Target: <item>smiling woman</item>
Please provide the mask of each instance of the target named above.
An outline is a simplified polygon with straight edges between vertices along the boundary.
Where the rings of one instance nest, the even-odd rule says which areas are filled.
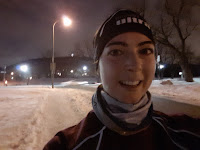
[[[115,37],[108,42],[104,49],[99,61],[99,70],[102,81],[103,86],[105,91],[111,96],[116,99],[122,102],[132,104],[137,103],[146,92],[150,85],[154,77],[155,67],[154,44],[149,38],[142,34],[137,32],[126,32]]]
[[[93,110],[77,125],[61,131],[56,134],[54,138],[50,140],[44,148],[44,150],[53,150],[57,149],[62,150],[75,150],[79,149],[90,150],[134,150],[132,149],[141,150],[171,150],[188,149],[195,150],[200,148],[200,119],[195,119],[185,115],[179,116],[178,115],[170,116],[157,111],[154,111],[150,93],[148,90],[154,77],[155,71],[155,45],[151,29],[145,20],[138,14],[130,10],[119,10],[113,14],[105,21],[97,32],[94,39],[95,57],[96,68],[103,83],[98,88],[92,99]]]

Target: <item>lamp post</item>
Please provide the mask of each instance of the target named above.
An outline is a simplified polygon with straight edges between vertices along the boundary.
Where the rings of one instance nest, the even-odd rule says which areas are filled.
[[[52,88],[54,88],[54,77],[55,71],[55,67],[54,56],[55,58],[54,53],[54,34],[55,26],[58,21],[56,21],[55,23],[54,21],[53,28],[53,44],[52,57],[51,70],[51,74],[52,84]]]
[[[163,77],[163,70],[165,67],[165,66],[161,64],[160,63],[158,67],[159,71],[159,76],[161,80]]]
[[[55,52],[54,47],[55,46],[54,42],[54,38],[55,32],[54,34],[55,26],[59,21],[58,20],[54,22],[53,27],[53,43],[52,58],[52,62],[50,66],[51,72],[52,86],[53,89],[54,87],[54,77],[56,65],[54,59],[55,58],[54,53]],[[63,24],[66,26],[70,26],[72,22],[68,17],[64,16],[63,17]]]
[[[3,74],[4,72],[3,78],[4,84],[6,80],[6,66],[4,66],[4,69]]]

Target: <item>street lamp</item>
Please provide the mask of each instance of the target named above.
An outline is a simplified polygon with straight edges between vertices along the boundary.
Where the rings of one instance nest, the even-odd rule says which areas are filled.
[[[54,77],[56,65],[55,66],[54,57],[55,57],[54,54],[54,31],[55,25],[60,21],[58,20],[54,22],[53,27],[53,45],[52,58],[52,62],[50,66],[51,72],[52,86],[53,89],[54,87]],[[63,16],[63,24],[66,26],[70,26],[72,22],[71,19],[65,16]]]
[[[26,65],[22,65],[21,64],[20,69],[22,72],[27,72],[28,70],[28,66]]]
[[[159,65],[159,69],[163,69],[165,66],[161,64]]]
[[[162,78],[161,75],[163,76],[163,70],[165,67],[165,65],[159,64],[158,68],[159,70],[159,74],[160,80]]]
[[[183,72],[179,72],[179,74],[181,77],[182,80],[183,78]]]
[[[63,16],[63,22],[65,26],[70,26],[72,23],[71,19],[66,16]]]
[[[25,73],[24,76],[27,80],[27,85],[29,85],[30,77],[31,73],[30,75],[30,70],[28,65],[22,65],[20,66],[19,67],[20,71]]]
[[[87,70],[87,66],[83,66],[83,71],[86,71]]]

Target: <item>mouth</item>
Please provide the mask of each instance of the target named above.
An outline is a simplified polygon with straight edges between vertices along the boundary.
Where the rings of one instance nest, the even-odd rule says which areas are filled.
[[[141,83],[143,81],[139,80],[137,81],[119,81],[120,85],[124,87],[130,88],[134,88],[138,87]]]

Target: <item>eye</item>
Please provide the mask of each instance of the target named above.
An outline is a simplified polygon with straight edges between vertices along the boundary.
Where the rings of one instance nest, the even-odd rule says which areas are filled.
[[[109,51],[108,55],[117,56],[119,56],[123,54],[122,50],[115,49],[110,51]]]
[[[151,48],[146,48],[139,50],[139,53],[145,55],[149,55],[154,53],[154,50]]]

